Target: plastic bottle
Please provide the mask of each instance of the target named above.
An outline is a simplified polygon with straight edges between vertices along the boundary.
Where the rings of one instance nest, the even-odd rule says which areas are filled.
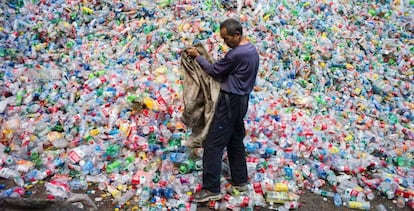
[[[288,192],[289,190],[288,184],[286,183],[275,183],[274,186],[274,191],[281,192]]]
[[[87,82],[86,81],[86,85],[85,85],[87,89],[92,90],[90,91],[94,90],[100,86],[107,81],[107,76],[104,75],[98,78],[94,78],[94,79]]]
[[[326,181],[331,185],[336,186],[338,184],[338,180],[336,175],[335,174],[332,170],[328,170],[330,171],[327,171]]]
[[[355,198],[356,201],[365,201],[366,197],[364,193],[353,189],[347,188],[345,191],[344,195],[351,198]]]
[[[69,197],[70,189],[68,185],[64,183],[60,182],[56,180],[52,180],[52,181],[45,183],[46,192],[52,194],[53,196],[61,199],[65,199]]]
[[[85,180],[85,181],[89,182],[98,183],[104,183],[108,181],[107,177],[106,175],[102,173],[103,174],[95,175],[86,175]]]
[[[244,208],[242,207],[248,207],[251,202],[249,197],[247,196],[238,195],[240,196],[234,196],[227,194],[224,196],[224,200],[231,206]]]
[[[52,173],[52,171],[48,169],[36,170],[38,169],[34,169],[25,174],[25,180],[30,180],[28,181],[35,180],[42,180],[51,175]]]
[[[73,190],[87,190],[88,188],[88,184],[85,180],[77,179],[72,179],[69,183],[69,185],[72,191]]]
[[[210,201],[208,202],[208,206],[210,209],[217,210],[223,210],[227,209],[228,205],[229,204],[225,201],[219,202],[221,201]]]
[[[340,194],[336,193],[335,193],[333,198],[334,204],[336,207],[341,207],[342,205],[342,199]]]
[[[146,187],[142,188],[139,199],[139,204],[146,204],[149,200],[151,196],[151,192],[149,188],[150,187]]]
[[[189,159],[188,155],[187,153],[175,152],[170,152],[169,157],[172,162],[177,163],[182,163],[188,159]]]
[[[4,197],[19,198],[23,197],[25,193],[25,189],[21,187],[13,187],[15,188],[11,188],[4,190],[0,191],[0,196]]]
[[[395,197],[395,193],[397,189],[397,186],[393,183],[385,181],[384,181],[380,183],[380,184],[377,188],[377,190],[381,192],[383,194],[389,199],[393,199]]]
[[[269,203],[283,203],[289,201],[291,201],[290,200],[289,196],[287,192],[281,192],[271,191],[267,191],[265,194],[266,201]]]
[[[347,180],[343,181],[342,180],[339,184],[339,186],[346,188],[354,189],[358,191],[361,191],[362,193],[363,189],[363,188],[358,185],[357,183]]]
[[[313,182],[312,184],[314,188],[319,188],[325,185],[325,180],[319,179],[318,179],[314,181]]]
[[[332,199],[335,195],[335,193],[329,191],[325,191],[318,188],[312,188],[311,191],[316,194],[320,195],[324,197],[332,197]]]
[[[122,194],[119,190],[111,185],[107,185],[107,191],[111,194],[114,199],[119,200],[117,199],[121,198]]]
[[[121,164],[122,164],[120,160],[115,160],[115,161],[107,165],[106,170],[108,173],[117,172],[120,170],[121,166]]]
[[[301,207],[301,203],[296,201],[288,201],[290,202],[285,202],[284,204],[285,208],[290,209],[296,209]]]
[[[191,159],[189,159],[180,164],[179,169],[180,173],[182,174],[186,174],[190,172],[195,169],[195,162]]]
[[[364,187],[364,192],[367,198],[367,199],[371,201],[371,200],[375,199],[375,195],[372,190],[368,187]]]
[[[20,173],[12,169],[5,167],[4,167],[0,169],[0,177],[7,179],[13,179],[13,180],[18,186],[22,186],[24,185],[24,181],[20,175]]]
[[[20,177],[20,173],[12,169],[5,167],[4,167],[0,169],[0,177],[7,179],[12,179],[16,177]]]
[[[80,162],[86,155],[90,155],[92,152],[92,148],[88,145],[82,145],[80,146],[79,146],[70,150],[68,153],[68,157],[71,162],[76,163]]]
[[[348,202],[344,202],[344,206],[345,206],[352,209],[369,210],[370,208],[370,202],[354,201],[346,201]]]
[[[125,204],[128,201],[136,194],[136,190],[134,189],[130,189],[119,198],[116,201],[117,204],[121,206]]]

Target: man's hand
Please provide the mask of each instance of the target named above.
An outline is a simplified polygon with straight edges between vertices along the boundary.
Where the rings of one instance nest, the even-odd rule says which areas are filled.
[[[188,48],[186,50],[187,55],[190,57],[194,58],[200,55],[200,54],[197,50],[196,48],[192,47]]]

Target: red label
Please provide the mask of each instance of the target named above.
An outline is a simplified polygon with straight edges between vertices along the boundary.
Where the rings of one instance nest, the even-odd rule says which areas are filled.
[[[260,182],[257,182],[253,184],[253,187],[256,193],[258,193],[263,194],[263,190]]]
[[[249,197],[243,197],[242,204],[241,202],[241,207],[245,207],[248,206],[250,199]]]
[[[73,162],[76,163],[78,163],[80,160],[81,159],[79,155],[74,151],[70,151],[68,154],[69,159]]]

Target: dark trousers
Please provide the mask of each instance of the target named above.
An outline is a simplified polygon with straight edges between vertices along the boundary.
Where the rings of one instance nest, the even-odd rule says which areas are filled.
[[[203,188],[215,193],[220,192],[220,181],[222,164],[222,160],[224,149],[227,148],[227,151],[230,168],[231,177],[234,184],[240,184],[247,183],[247,173],[245,149],[243,142],[245,134],[244,120],[248,107],[249,96],[245,95],[243,96],[222,92],[220,94],[213,120],[210,126],[209,132],[206,139],[203,143],[204,150],[203,157]]]

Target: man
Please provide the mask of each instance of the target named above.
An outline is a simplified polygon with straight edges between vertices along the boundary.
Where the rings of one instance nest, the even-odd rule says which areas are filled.
[[[232,186],[240,191],[247,191],[247,181],[248,183],[245,150],[243,140],[245,135],[244,118],[248,108],[249,95],[254,87],[259,65],[259,55],[255,46],[248,41],[243,35],[243,30],[241,24],[236,20],[232,19],[228,19],[220,24],[220,35],[223,39],[226,45],[231,48],[224,58],[213,64],[209,63],[195,48],[190,48],[186,50],[187,55],[193,58],[197,61],[207,74],[221,81],[221,88],[219,97],[213,120],[211,124],[207,137],[203,144],[204,151],[203,156],[203,189],[199,192],[195,193],[194,198],[194,202],[206,202],[212,200],[218,200],[222,198],[220,191],[220,182],[222,163],[222,159],[224,148],[227,148],[228,157],[230,168]]]

